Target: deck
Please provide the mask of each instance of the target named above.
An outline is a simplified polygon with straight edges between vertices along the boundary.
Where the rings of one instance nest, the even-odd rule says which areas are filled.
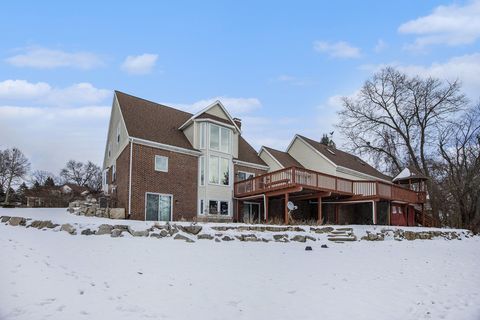
[[[246,180],[235,182],[234,187],[235,198],[246,198],[264,194],[268,196],[286,190],[296,190],[301,191],[306,190],[322,192],[326,192],[353,200],[372,199],[396,201],[401,203],[418,204],[424,204],[426,199],[425,192],[418,192],[389,183],[380,181],[351,180],[315,171],[297,167],[287,168],[261,175]]]

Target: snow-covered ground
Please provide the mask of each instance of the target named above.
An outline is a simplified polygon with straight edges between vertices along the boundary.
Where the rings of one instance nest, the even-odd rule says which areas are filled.
[[[480,237],[474,237],[448,241],[443,239],[432,240],[331,243],[322,238],[318,241],[305,243],[247,242],[233,241],[219,243],[207,240],[190,243],[168,239],[72,235],[66,233],[0,224],[0,319],[167,319],[465,319],[480,320]],[[73,216],[60,209],[0,209],[0,215],[19,216],[62,223],[76,223],[83,228],[104,223],[116,224],[120,222],[107,219]],[[140,229],[152,225],[144,222],[129,221],[128,224]],[[305,251],[305,245],[312,246],[313,251]],[[327,244],[329,248],[321,248],[321,244]]]

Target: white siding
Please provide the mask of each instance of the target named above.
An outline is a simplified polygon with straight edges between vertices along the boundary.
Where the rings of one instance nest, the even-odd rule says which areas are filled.
[[[284,166],[280,166],[277,161],[275,161],[273,157],[262,149],[259,155],[260,158],[266,163],[269,168],[268,172],[276,171],[284,168],[282,167]]]
[[[307,169],[313,170],[328,174],[335,175],[336,173],[336,166],[327,160],[322,156],[314,149],[309,145],[299,138],[295,138],[293,142],[288,151],[288,153]]]
[[[103,169],[109,167],[113,164],[120,153],[128,144],[128,135],[126,127],[122,117],[119,105],[117,100],[115,96],[113,100],[108,134],[107,135],[107,139],[104,156]],[[120,141],[121,142],[117,143],[117,128],[120,124]],[[109,144],[111,153],[110,157],[108,156]]]

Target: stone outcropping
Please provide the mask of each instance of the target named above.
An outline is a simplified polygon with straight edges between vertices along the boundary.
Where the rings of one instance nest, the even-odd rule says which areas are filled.
[[[125,208],[101,208],[99,204],[96,199],[88,196],[85,200],[77,200],[70,203],[67,210],[71,213],[76,215],[91,216],[108,218],[115,219],[125,219]]]

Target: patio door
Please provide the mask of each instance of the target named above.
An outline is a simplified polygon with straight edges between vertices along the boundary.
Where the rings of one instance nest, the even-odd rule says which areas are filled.
[[[243,222],[246,223],[253,223],[256,219],[259,223],[261,218],[260,213],[260,204],[256,203],[252,203],[246,202],[243,205],[242,211],[243,215]]]
[[[172,195],[167,195],[155,193],[146,193],[146,212],[145,221],[170,221],[172,216]]]

